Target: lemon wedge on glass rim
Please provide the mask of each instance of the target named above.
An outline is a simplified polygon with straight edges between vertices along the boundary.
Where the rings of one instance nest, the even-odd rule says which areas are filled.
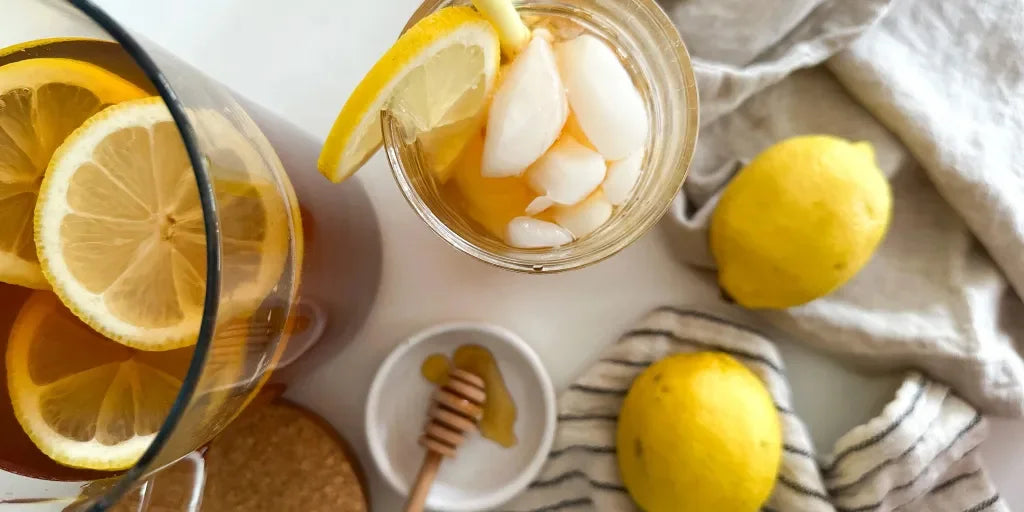
[[[485,120],[483,115],[498,72],[501,53],[498,35],[491,23],[472,7],[446,7],[425,17],[404,33],[370,70],[345,103],[326,140],[318,162],[319,171],[334,182],[340,182],[356,171],[382,144],[380,113],[387,109],[410,131],[420,135],[428,165],[443,179],[451,165]]]

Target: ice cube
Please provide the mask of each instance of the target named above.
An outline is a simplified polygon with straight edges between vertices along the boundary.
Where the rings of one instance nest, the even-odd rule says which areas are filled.
[[[510,246],[524,249],[537,248],[557,247],[568,243],[573,240],[571,232],[556,224],[524,216],[511,219],[507,227],[505,239]]]
[[[532,33],[532,37],[540,37],[544,39],[549,43],[553,44],[555,42],[555,38],[553,34],[549,30],[545,28],[535,28]]]
[[[571,110],[564,127],[563,128],[563,136],[568,135],[573,137],[580,143],[585,146],[596,151],[597,149],[589,140],[579,124],[578,120]]]
[[[562,205],[571,205],[583,200],[595,190],[604,179],[606,171],[605,159],[600,154],[584,146],[570,136],[564,136],[526,172],[526,181],[536,193]]]
[[[560,73],[567,90],[569,103],[587,138],[607,160],[621,160],[643,145],[648,133],[648,116],[643,99],[633,83],[629,74],[613,50],[593,35],[583,35],[559,45],[556,51]]]
[[[641,172],[641,166],[644,154],[644,148],[640,148],[621,160],[611,163],[608,167],[607,175],[603,183],[602,188],[608,200],[612,205],[619,205],[623,203],[630,197]]]
[[[528,26],[533,27],[534,35],[539,30],[544,30],[551,34],[554,39],[561,40],[567,40],[575,38],[584,33],[586,29],[580,24],[572,19],[563,16],[535,15],[523,14],[522,19]]]
[[[568,105],[564,86],[561,80],[550,43],[543,37],[535,37],[507,68],[490,105],[487,123],[482,172],[485,177],[502,177],[517,176],[544,154],[557,138],[568,115]]]
[[[596,191],[583,201],[573,206],[564,206],[556,207],[554,211],[554,218],[559,225],[569,230],[576,239],[586,236],[601,226],[611,217],[613,206],[601,191]]]
[[[532,200],[525,210],[526,215],[532,216],[543,212],[555,204],[548,196],[539,196]]]

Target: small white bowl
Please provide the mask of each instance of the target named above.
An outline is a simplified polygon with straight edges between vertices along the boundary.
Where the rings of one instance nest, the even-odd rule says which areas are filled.
[[[515,427],[518,444],[510,448],[505,448],[476,434],[470,434],[453,459],[445,459],[427,500],[427,508],[455,512],[466,512],[490,509],[507,501],[524,489],[538,474],[553,442],[556,420],[555,396],[553,386],[538,356],[522,339],[507,329],[483,323],[448,323],[429,328],[414,335],[402,343],[385,359],[374,378],[367,401],[366,429],[370,451],[378,469],[393,488],[403,495],[407,494],[422,462],[424,451],[417,442],[422,432],[434,387],[420,373],[421,364],[431,354],[439,353],[449,356],[461,345],[478,343],[493,354],[518,411]]]

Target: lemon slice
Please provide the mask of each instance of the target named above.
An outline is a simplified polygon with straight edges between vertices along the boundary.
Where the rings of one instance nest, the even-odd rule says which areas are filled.
[[[471,7],[447,7],[423,18],[400,37],[361,81],[343,107],[326,140],[317,167],[330,180],[338,182],[353,174],[382,144],[380,113],[386,109],[392,112],[405,127],[416,134],[424,134],[446,126],[449,136],[431,139],[427,154],[438,158],[429,165],[438,172],[446,170],[477,131],[460,123],[470,119],[479,121],[494,83],[500,60],[500,48],[497,34],[491,24]]]
[[[190,348],[161,352],[149,352],[132,349],[102,337],[71,314],[51,292],[37,291],[23,305],[11,331],[6,352],[8,386],[15,416],[24,430],[41,451],[59,463],[75,467],[102,470],[116,470],[130,467],[147,448],[162,424],[177,395],[194,350]]]
[[[88,118],[108,105],[131,99],[143,97],[147,94],[129,82],[95,65],[69,59],[41,58],[20,61],[0,66],[0,220],[0,281],[40,289],[49,287],[40,269],[32,234],[32,217],[40,181],[54,151],[72,131]]]
[[[117,104],[92,117],[56,151],[41,187],[36,212],[36,243],[43,272],[62,302],[89,326],[112,339],[129,346],[149,350],[167,350],[195,343],[204,304],[207,252],[204,221],[194,175],[180,136],[167,108],[157,97]],[[254,309],[277,283],[289,253],[289,219],[282,199],[258,155],[227,119],[213,111],[189,111],[204,145],[214,181],[222,244],[220,318],[244,317],[246,308]]]

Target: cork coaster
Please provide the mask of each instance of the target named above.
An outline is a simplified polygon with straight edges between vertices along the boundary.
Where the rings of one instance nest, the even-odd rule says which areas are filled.
[[[268,404],[248,409],[210,444],[205,456],[207,475],[201,508],[202,512],[290,512],[367,512],[369,508],[365,481],[357,460],[347,444],[324,419],[304,408],[282,399],[276,399]],[[191,483],[191,462],[186,459],[160,473],[154,482],[149,512],[180,512],[186,504]]]

